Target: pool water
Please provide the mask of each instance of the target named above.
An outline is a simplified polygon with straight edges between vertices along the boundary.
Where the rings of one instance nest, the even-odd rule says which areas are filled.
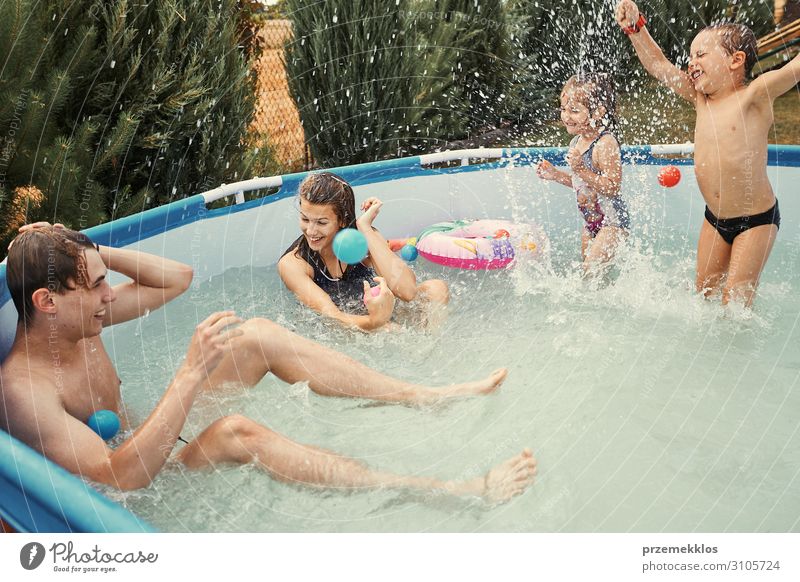
[[[163,531],[530,531],[534,532],[793,531],[800,529],[799,343],[800,296],[798,202],[782,194],[783,227],[763,277],[754,311],[724,307],[693,292],[695,248],[703,207],[689,166],[680,185],[668,191],[654,186],[654,169],[626,168],[625,190],[635,226],[608,280],[586,281],[579,276],[580,221],[569,191],[554,185],[536,184],[536,195],[526,195],[534,186],[510,174],[505,178],[514,195],[504,218],[539,221],[551,236],[550,264],[522,262],[512,269],[498,272],[466,272],[439,267],[420,259],[413,265],[419,279],[442,277],[451,284],[452,300],[446,322],[436,331],[404,326],[392,333],[363,334],[339,329],[306,310],[282,287],[275,267],[229,269],[221,276],[194,285],[185,295],[139,321],[103,336],[123,378],[123,394],[133,418],[143,419],[156,404],[180,364],[195,324],[214,310],[235,308],[240,315],[266,317],[389,374],[420,383],[442,384],[476,379],[503,365],[511,372],[497,393],[423,409],[317,396],[302,385],[289,386],[269,375],[255,388],[199,397],[182,436],[189,438],[223,414],[242,413],[296,440],[349,455],[379,469],[449,478],[472,478],[527,446],[534,450],[540,470],[535,486],[503,506],[489,507],[479,500],[393,491],[341,494],[281,484],[253,466],[191,472],[170,464],[146,490],[126,493],[103,490]],[[376,226],[391,219],[387,207]],[[788,191],[788,179],[776,187]]]

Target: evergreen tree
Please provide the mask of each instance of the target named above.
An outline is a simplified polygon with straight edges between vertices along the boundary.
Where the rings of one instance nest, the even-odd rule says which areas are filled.
[[[456,62],[448,64],[448,73],[452,72],[469,108],[470,127],[497,126],[505,111],[505,101],[509,92],[512,75],[512,64],[510,60],[509,23],[503,0],[433,0],[420,4],[420,13],[435,14],[425,36],[429,43],[440,41],[444,38],[452,39],[452,48],[456,49]]]
[[[461,135],[468,122],[462,94],[455,88],[458,79],[452,69],[456,53],[452,36],[425,43],[417,27],[424,19],[415,3],[405,0],[387,3],[382,0],[369,0],[355,4],[349,0],[329,0],[323,3],[305,0],[287,0],[285,11],[293,23],[294,39],[287,48],[287,70],[291,90],[300,110],[307,141],[318,164],[323,167],[374,160],[382,157],[430,149],[432,144]]]
[[[268,151],[257,154],[244,143],[254,104],[254,84],[237,34],[240,12],[236,0],[174,0],[169,3],[90,0],[46,1],[17,0],[0,4],[0,47],[9,60],[0,74],[0,137],[5,136],[0,163],[0,203],[19,209],[19,198],[31,186],[44,193],[39,206],[29,205],[25,221],[45,219],[80,228],[186,196],[263,169],[269,162]],[[0,235],[7,241],[15,226],[3,211]],[[9,140],[13,124],[20,127]]]
[[[91,170],[96,147],[101,159],[121,152],[112,143],[96,144],[97,122],[87,117],[67,120],[73,103],[79,103],[85,96],[80,79],[91,79],[98,65],[96,28],[90,24],[69,21],[69,16],[51,12],[53,5],[44,8],[29,0],[0,3],[0,52],[8,59],[0,75],[0,183],[0,243],[4,249],[21,224],[40,219],[59,221],[78,227],[96,223],[105,216],[105,191]],[[57,31],[66,20],[71,23],[72,35]]]

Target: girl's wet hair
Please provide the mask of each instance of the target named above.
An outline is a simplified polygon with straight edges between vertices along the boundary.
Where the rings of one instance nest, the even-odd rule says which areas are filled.
[[[757,52],[757,44],[758,42],[754,33],[749,27],[743,24],[730,22],[717,22],[710,25],[701,30],[701,32],[710,31],[717,32],[720,40],[720,44],[728,54],[732,55],[736,52],[740,51],[745,54],[745,78],[750,80],[752,70],[758,59]]]
[[[352,227],[355,222],[355,197],[352,187],[342,178],[330,172],[318,172],[309,175],[301,183],[298,190],[298,197],[312,204],[331,205],[342,229]],[[311,252],[304,235],[298,244],[295,255],[301,257],[301,251]]]
[[[581,72],[568,79],[562,90],[562,95],[567,92],[572,92],[583,96],[582,102],[592,114],[602,106],[606,111],[600,121],[604,127],[619,137],[619,126],[616,114],[616,93],[611,75],[607,73],[587,72]]]
[[[355,196],[352,188],[345,180],[330,172],[319,172],[308,175],[300,184],[298,193],[299,197],[312,204],[331,205],[341,225],[346,228],[352,226],[355,220]]]

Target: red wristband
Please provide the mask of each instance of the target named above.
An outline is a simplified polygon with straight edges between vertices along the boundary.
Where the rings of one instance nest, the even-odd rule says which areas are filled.
[[[622,29],[625,34],[629,36],[632,34],[638,33],[647,23],[647,21],[643,14],[640,13],[639,18],[636,23],[631,26],[625,27]]]

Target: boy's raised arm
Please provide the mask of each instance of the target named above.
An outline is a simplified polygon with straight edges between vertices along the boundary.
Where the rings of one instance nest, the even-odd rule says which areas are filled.
[[[616,10],[616,20],[621,27],[628,35],[640,61],[647,71],[655,78],[683,98],[693,103],[695,102],[696,92],[687,74],[677,67],[667,59],[660,48],[646,28],[637,5],[631,0],[621,0],[618,4]]]
[[[763,92],[766,96],[772,100],[787,92],[800,82],[800,53],[794,59],[779,69],[764,73],[757,77],[757,79],[751,83],[751,89]]]

